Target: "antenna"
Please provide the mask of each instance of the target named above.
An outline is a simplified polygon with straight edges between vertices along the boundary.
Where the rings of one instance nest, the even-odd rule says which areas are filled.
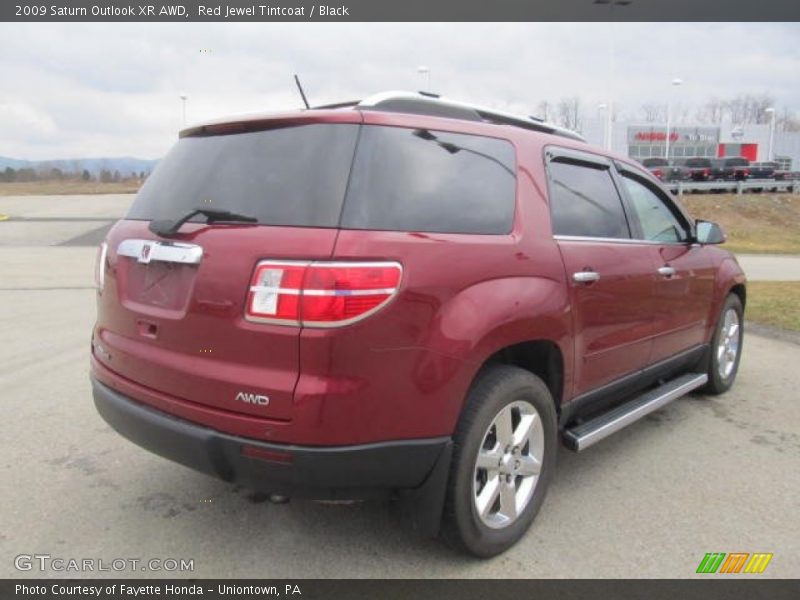
[[[294,78],[298,89],[306,108],[307,109],[311,108],[310,107],[297,74],[294,74]]]

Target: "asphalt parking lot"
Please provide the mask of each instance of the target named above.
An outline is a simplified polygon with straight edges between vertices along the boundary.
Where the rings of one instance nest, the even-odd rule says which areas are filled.
[[[416,537],[393,504],[383,502],[337,505],[297,501],[274,506],[259,495],[191,471],[147,453],[118,436],[95,414],[88,379],[89,336],[94,316],[92,272],[96,245],[113,219],[124,213],[131,196],[0,198],[0,212],[20,217],[0,224],[0,386],[4,419],[0,420],[3,480],[0,490],[0,577],[77,576],[61,572],[17,571],[13,559],[20,554],[44,554],[67,559],[194,559],[193,573],[131,571],[96,573],[92,575],[292,578],[305,577],[691,577],[706,552],[770,552],[775,555],[762,577],[796,577],[800,568],[800,345],[748,334],[737,386],[725,397],[685,397],[579,455],[561,451],[555,480],[537,521],[522,542],[500,557],[484,562],[455,554],[436,541]]]

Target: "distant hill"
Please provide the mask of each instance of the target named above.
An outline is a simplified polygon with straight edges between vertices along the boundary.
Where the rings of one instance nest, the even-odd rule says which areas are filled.
[[[64,159],[35,161],[18,159],[0,156],[0,170],[10,167],[16,170],[23,168],[44,169],[56,168],[66,172],[80,172],[87,169],[92,175],[97,176],[104,169],[112,172],[118,171],[125,177],[132,172],[139,173],[150,173],[157,163],[157,159],[152,160],[140,159],[132,157]]]

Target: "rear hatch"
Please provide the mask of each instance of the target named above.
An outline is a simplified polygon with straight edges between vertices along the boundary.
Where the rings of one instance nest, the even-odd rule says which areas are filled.
[[[181,138],[144,184],[125,219],[116,224],[107,237],[107,253],[102,266],[104,281],[98,300],[98,316],[94,339],[94,356],[104,366],[120,376],[164,394],[224,410],[282,420],[291,420],[292,396],[298,375],[300,328],[246,320],[245,305],[256,263],[265,259],[329,259],[332,255],[358,133],[359,112],[340,112],[322,122],[299,118],[198,128]],[[210,221],[204,213],[194,215],[174,233],[158,235],[148,227],[154,221],[175,223],[196,209],[222,210],[253,218],[256,222]],[[318,113],[312,119],[327,117]]]

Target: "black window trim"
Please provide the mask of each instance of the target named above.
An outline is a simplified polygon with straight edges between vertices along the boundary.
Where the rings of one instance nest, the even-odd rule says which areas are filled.
[[[621,189],[621,182],[618,177],[613,159],[603,155],[559,146],[545,146],[544,153],[548,198],[548,210],[551,221],[551,233],[554,240],[597,242],[624,243],[626,244],[647,242],[647,240],[637,240],[634,236],[634,230],[626,203],[626,199]],[[553,198],[553,181],[550,166],[552,162],[569,164],[589,168],[608,170],[613,185],[619,198],[628,230],[628,238],[593,236],[578,236],[557,234],[553,231],[551,198]]]

